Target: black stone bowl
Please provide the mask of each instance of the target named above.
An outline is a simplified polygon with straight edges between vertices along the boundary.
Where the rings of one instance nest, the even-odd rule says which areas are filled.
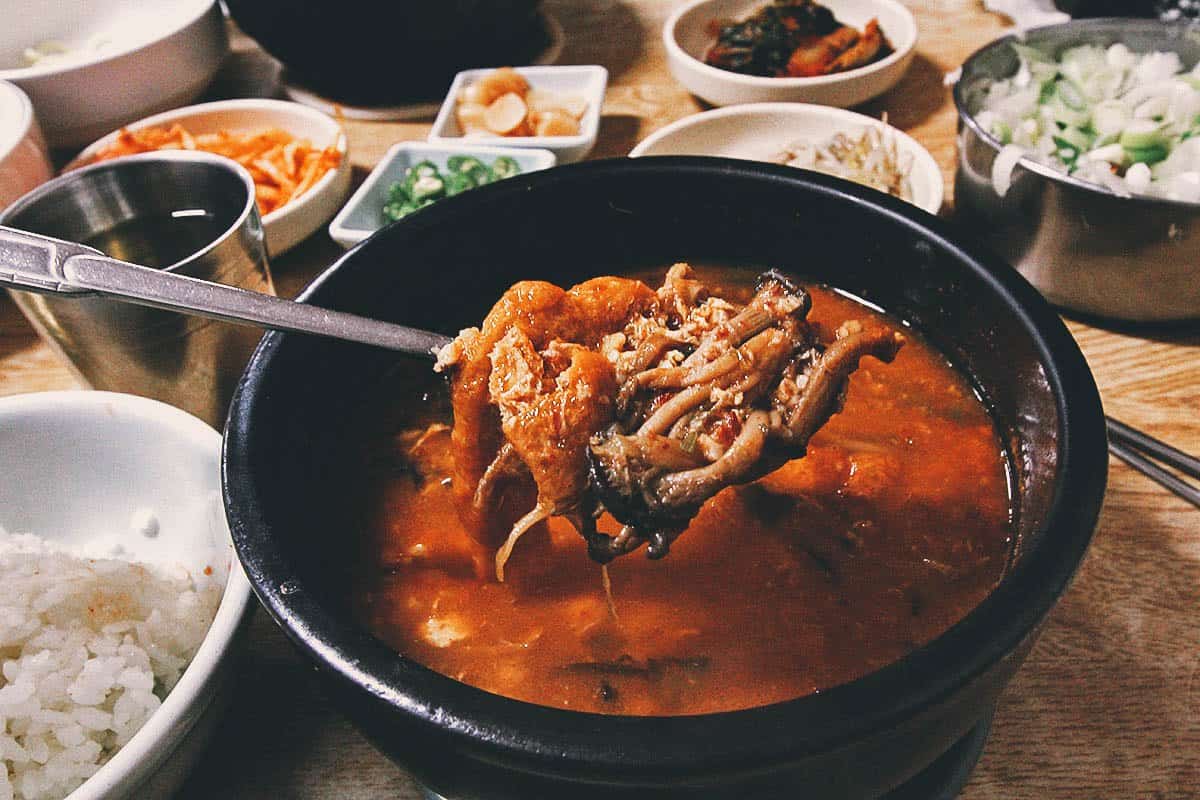
[[[527,64],[548,44],[547,34],[538,13],[539,0],[302,0],[225,0],[231,15],[242,29],[288,68],[290,79],[342,102],[371,105],[442,99],[457,71],[469,68]]]
[[[1089,543],[1105,489],[1107,454],[1101,404],[1091,374],[1073,339],[1050,307],[1012,268],[960,241],[956,229],[908,204],[840,180],[790,168],[721,159],[674,157],[587,163],[521,176],[446,200],[382,231],[347,254],[307,290],[303,298],[316,304],[450,333],[477,321],[513,281],[540,277],[565,286],[591,276],[683,261],[776,267],[848,290],[909,321],[973,378],[1012,454],[1018,543],[1008,575],[986,601],[938,639],[880,671],[813,696],[744,711],[687,717],[620,717],[571,712],[506,699],[454,681],[397,654],[355,623],[346,608],[347,553],[355,550],[361,518],[360,479],[377,409],[429,366],[368,347],[274,332],[263,338],[234,399],[225,437],[224,484],[228,517],[246,573],[270,613],[327,678],[333,699],[378,747],[430,787],[451,798],[874,798],[912,777],[986,716],[1028,652],[1045,616],[1065,591]]]

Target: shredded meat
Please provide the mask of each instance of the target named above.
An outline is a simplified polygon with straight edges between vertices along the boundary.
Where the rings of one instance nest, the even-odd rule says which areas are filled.
[[[478,329],[467,329],[439,355],[438,369],[450,372],[454,410],[455,488],[464,522],[477,539],[498,548],[496,560],[498,578],[517,538],[549,516],[566,516],[587,540],[592,558],[603,563],[646,544],[649,557],[662,557],[706,500],[725,487],[757,479],[805,451],[808,440],[840,406],[848,378],[865,354],[890,361],[904,340],[896,331],[847,323],[825,347],[805,320],[811,304],[807,293],[777,272],[762,275],[755,296],[743,307],[711,295],[686,264],[676,264],[656,293],[636,280],[597,278],[565,291],[541,282],[521,282],[507,292]],[[605,509],[625,526],[613,538],[597,531],[595,520]]]

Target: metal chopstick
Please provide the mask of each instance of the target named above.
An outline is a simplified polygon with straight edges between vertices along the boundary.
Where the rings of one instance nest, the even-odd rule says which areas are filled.
[[[1106,417],[1110,452],[1143,474],[1192,504],[1200,508],[1200,489],[1155,463],[1150,457],[1155,458],[1189,476],[1200,479],[1200,460],[1138,430],[1110,417]]]

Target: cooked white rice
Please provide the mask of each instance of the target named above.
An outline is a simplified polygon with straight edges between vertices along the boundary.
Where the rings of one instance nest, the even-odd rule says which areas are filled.
[[[181,567],[170,570],[116,559],[88,559],[51,546],[35,536],[7,534],[0,528],[0,800],[61,800],[101,767],[145,723],[180,678],[212,623],[221,597],[223,576],[191,575]]]

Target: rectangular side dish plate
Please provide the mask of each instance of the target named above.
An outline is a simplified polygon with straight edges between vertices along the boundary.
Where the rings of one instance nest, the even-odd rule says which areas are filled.
[[[517,162],[522,174],[552,167],[557,162],[554,153],[543,149],[498,147],[461,140],[457,143],[440,144],[410,141],[397,143],[391,147],[359,188],[332,221],[329,227],[330,236],[344,247],[349,248],[364,240],[388,223],[383,211],[392,184],[404,180],[406,171],[412,166],[424,160],[430,161],[445,172],[447,159],[455,155],[474,156],[489,164],[498,157],[507,156]]]

